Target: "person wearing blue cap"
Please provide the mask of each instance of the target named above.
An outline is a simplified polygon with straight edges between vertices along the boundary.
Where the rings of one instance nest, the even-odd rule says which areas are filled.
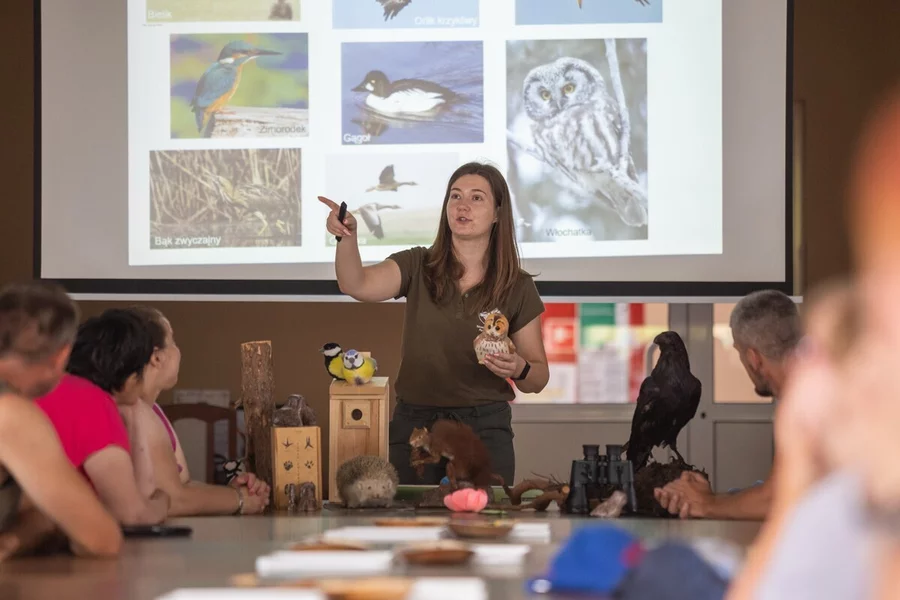
[[[598,594],[621,600],[653,599],[658,600],[721,600],[724,596],[735,561],[709,562],[717,552],[703,552],[684,542],[668,541],[654,545],[647,543],[628,531],[615,526],[605,524],[598,526],[585,526],[575,531],[566,541],[554,557],[547,574],[528,580],[525,588],[533,594]],[[729,553],[722,553],[727,559]]]

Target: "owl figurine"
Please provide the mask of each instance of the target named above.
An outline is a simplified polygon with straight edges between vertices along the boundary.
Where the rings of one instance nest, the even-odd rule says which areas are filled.
[[[474,339],[474,348],[479,364],[484,364],[485,356],[496,353],[514,353],[516,349],[514,344],[508,335],[509,329],[509,321],[498,309],[483,313],[478,316],[483,323],[479,326],[480,334]]]

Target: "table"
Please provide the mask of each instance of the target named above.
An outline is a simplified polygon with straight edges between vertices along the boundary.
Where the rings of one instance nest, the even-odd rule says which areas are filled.
[[[42,598],[58,600],[152,600],[177,588],[227,586],[230,575],[254,572],[257,556],[276,550],[288,543],[338,527],[370,524],[374,519],[389,516],[412,516],[410,512],[368,511],[364,514],[328,509],[308,515],[280,514],[257,516],[172,519],[171,524],[188,525],[194,529],[192,538],[127,540],[119,559],[106,560],[79,559],[65,556],[19,559],[0,565],[0,599],[11,600]],[[526,512],[516,516],[525,520],[546,519],[551,523],[551,543],[534,545],[522,567],[516,570],[504,567],[502,572],[485,574],[469,568],[397,568],[410,575],[483,576],[488,580],[490,598],[526,598],[523,586],[525,579],[541,574],[561,542],[576,528],[601,521],[595,518],[564,516],[555,511],[544,513]],[[713,537],[727,540],[745,547],[753,540],[760,526],[759,522],[652,519],[623,518],[613,522],[645,538],[679,537],[684,538]]]

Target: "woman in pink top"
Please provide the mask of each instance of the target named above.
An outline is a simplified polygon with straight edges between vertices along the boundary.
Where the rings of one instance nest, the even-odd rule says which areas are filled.
[[[236,478],[227,486],[213,485],[192,480],[181,445],[172,425],[156,402],[162,391],[172,389],[177,383],[182,353],[175,342],[171,325],[162,313],[150,307],[138,306],[128,310],[141,318],[154,341],[155,350],[142,378],[141,389],[140,417],[153,423],[146,428],[156,484],[171,497],[170,516],[238,514],[255,514],[264,511],[270,500],[270,486],[250,473],[245,473]]]

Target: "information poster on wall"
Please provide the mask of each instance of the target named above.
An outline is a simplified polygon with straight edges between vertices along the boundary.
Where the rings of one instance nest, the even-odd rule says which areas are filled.
[[[549,381],[544,390],[535,394],[526,394],[516,391],[516,402],[520,403],[543,404],[547,403],[558,404],[571,404],[577,402],[577,388],[578,368],[577,361],[578,341],[577,337],[578,327],[578,305],[571,303],[548,303],[541,318],[543,338],[549,366]]]
[[[627,402],[629,398],[630,336],[628,305],[611,303],[585,303],[581,305],[579,324],[580,328],[580,346],[578,354],[578,402],[588,404],[610,404]]]

